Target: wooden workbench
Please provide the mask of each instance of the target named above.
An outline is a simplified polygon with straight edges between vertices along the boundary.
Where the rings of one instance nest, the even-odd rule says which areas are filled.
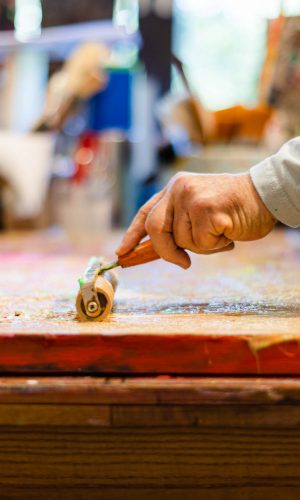
[[[92,499],[117,500],[195,500],[204,498],[208,500],[298,500],[300,493],[300,383],[299,379],[259,378],[165,378],[130,378],[62,377],[2,378],[0,382],[0,485],[1,499],[38,499],[78,500]]]
[[[298,234],[278,231],[259,243],[239,244],[235,253],[196,258],[192,270],[187,272],[159,263],[121,272],[121,285],[117,293],[115,312],[107,324],[82,324],[75,319],[74,308],[76,280],[91,253],[112,254],[115,242],[92,244],[85,240],[73,246],[55,232],[5,236],[0,241],[1,310],[0,319],[0,490],[1,499],[46,499],[163,500],[207,500],[298,499],[300,495],[300,379],[290,374],[300,373],[298,341],[300,329],[299,311],[300,241]],[[103,374],[111,371],[120,373],[114,377]],[[269,377],[270,372],[290,375]]]
[[[191,270],[185,271],[161,261],[121,271],[121,283],[117,291],[114,312],[106,323],[80,323],[76,318],[74,305],[78,278],[86,266],[89,255],[96,252],[112,258],[115,242],[114,238],[87,248],[73,246],[53,231],[19,236],[8,235],[0,240],[1,309],[0,314],[0,370],[4,373],[50,373],[199,374],[286,374],[291,375],[300,374],[300,317],[300,233],[277,230],[260,242],[238,243],[235,251],[211,256],[195,256]]]

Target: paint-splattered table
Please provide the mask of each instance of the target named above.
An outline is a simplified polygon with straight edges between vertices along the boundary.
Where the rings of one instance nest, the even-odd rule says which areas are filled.
[[[87,241],[87,247],[73,246],[54,231],[24,235],[8,235],[0,239],[1,308],[0,313],[0,371],[4,373],[17,372],[69,373],[184,374],[300,374],[300,233],[277,230],[260,242],[240,243],[234,252],[194,258],[192,268],[187,272],[161,261],[121,271],[121,283],[117,291],[114,312],[106,323],[81,323],[77,321],[74,306],[78,278],[85,267],[91,253],[98,253],[113,257],[114,237],[93,245]]]
[[[75,319],[74,304],[77,278],[92,252],[112,256],[115,241],[69,243],[56,232],[52,232],[8,235],[0,239],[1,306],[0,317],[0,479],[1,498],[50,499],[160,500],[231,499],[298,499],[300,495],[300,380],[290,374],[299,374],[300,295],[300,240],[298,233],[277,231],[261,242],[238,245],[236,251],[229,254],[195,258],[193,267],[188,273],[159,262],[142,268],[121,271],[121,282],[116,298],[115,311],[107,324],[82,324]],[[119,376],[102,376],[115,371]]]

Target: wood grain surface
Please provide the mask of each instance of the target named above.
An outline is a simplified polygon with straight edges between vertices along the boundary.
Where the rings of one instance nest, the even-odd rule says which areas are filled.
[[[0,370],[4,373],[24,372],[63,373],[97,373],[236,374],[300,374],[300,352],[298,343],[300,336],[300,238],[298,232],[277,230],[262,241],[238,244],[234,252],[209,256],[194,256],[191,270],[184,271],[161,261],[120,271],[121,283],[116,296],[114,311],[108,321],[102,324],[81,323],[76,319],[74,304],[77,287],[77,281],[91,254],[100,254],[112,259],[117,239],[107,238],[95,246],[92,241],[72,244],[54,232],[19,235],[8,235],[0,239],[1,310],[0,315]]]
[[[239,428],[231,429],[204,426],[199,428],[184,430],[175,427],[169,430],[164,428],[140,429],[130,432],[126,429],[116,429],[108,433],[105,429],[87,429],[83,427],[63,427],[59,428],[39,427],[13,428],[0,427],[0,489],[2,498],[39,498],[59,498],[76,499],[81,498],[118,499],[200,499],[204,498],[215,499],[298,499],[300,490],[299,429],[286,429],[280,432],[274,428],[243,429]]]
[[[53,377],[7,377],[0,378],[0,497],[4,499],[37,499],[41,497],[57,499],[152,500],[195,500],[204,498],[210,500],[269,500],[297,500],[300,494],[300,411],[300,378],[151,377],[143,378]]]

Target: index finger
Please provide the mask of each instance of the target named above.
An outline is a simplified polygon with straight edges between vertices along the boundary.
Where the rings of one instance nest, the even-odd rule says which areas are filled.
[[[116,255],[121,255],[125,254],[134,248],[147,233],[145,226],[145,222],[149,213],[155,205],[161,198],[163,194],[164,190],[151,197],[140,209],[134,218],[126,232],[122,240],[120,245],[116,251]]]
[[[173,224],[173,211],[172,202],[169,197],[165,196],[153,208],[147,218],[146,223],[146,229],[151,239],[154,248],[160,257],[167,261],[175,264],[185,269],[189,268],[191,263],[189,255],[181,248],[177,246],[174,239],[172,230]]]

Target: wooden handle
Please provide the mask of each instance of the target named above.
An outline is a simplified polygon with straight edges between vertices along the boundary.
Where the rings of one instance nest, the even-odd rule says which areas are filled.
[[[149,239],[138,245],[134,250],[133,250],[124,255],[119,257],[118,260],[119,265],[124,268],[139,265],[150,262],[156,260],[160,258],[154,249],[152,243],[150,239]]]

